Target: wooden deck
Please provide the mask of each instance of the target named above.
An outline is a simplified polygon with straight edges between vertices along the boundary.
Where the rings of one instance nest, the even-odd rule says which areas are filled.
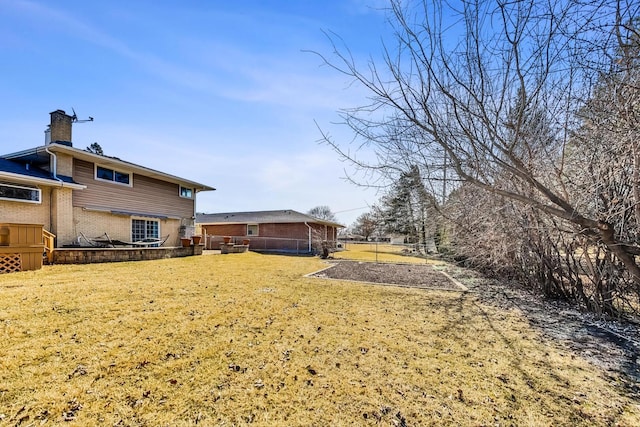
[[[0,273],[6,273],[19,271],[34,270],[40,269],[42,266],[44,246],[43,239],[43,226],[39,224],[0,223]]]

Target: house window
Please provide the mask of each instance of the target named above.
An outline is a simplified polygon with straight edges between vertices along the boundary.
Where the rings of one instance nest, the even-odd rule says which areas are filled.
[[[41,203],[41,190],[37,188],[26,187],[18,186],[7,184],[0,184],[0,199],[31,203]]]
[[[193,190],[192,188],[184,187],[180,186],[180,197],[187,198],[193,198]]]
[[[132,219],[132,241],[142,241],[146,239],[159,239],[159,221],[153,220]]]
[[[247,227],[247,236],[257,236],[258,234],[258,225],[256,224],[248,224]]]
[[[130,186],[131,184],[131,174],[126,172],[119,171],[104,167],[100,166],[96,166],[95,173],[95,178],[102,180],[109,181]]]

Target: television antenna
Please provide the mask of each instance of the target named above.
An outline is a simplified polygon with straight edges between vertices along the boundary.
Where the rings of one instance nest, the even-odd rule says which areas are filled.
[[[89,117],[88,119],[79,120],[75,111],[72,106],[73,115],[72,118],[72,122],[75,123],[79,123],[90,122],[94,121],[94,118],[90,116]]]

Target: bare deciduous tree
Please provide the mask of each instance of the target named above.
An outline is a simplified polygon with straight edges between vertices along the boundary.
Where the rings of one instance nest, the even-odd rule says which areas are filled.
[[[352,227],[352,232],[357,235],[362,236],[365,240],[369,240],[369,238],[379,231],[380,227],[380,222],[374,213],[370,212],[366,212],[358,216],[358,217]]]
[[[309,210],[307,213],[309,215],[319,219],[333,222],[337,222],[337,219],[335,215],[331,210],[329,206],[321,205],[322,206],[317,206]]]
[[[425,178],[430,176],[437,158],[445,158],[457,177],[477,191],[485,191],[491,204],[483,212],[494,212],[497,205],[506,209],[486,223],[503,236],[495,242],[503,247],[503,259],[517,264],[537,259],[550,262],[540,272],[544,283],[555,283],[565,297],[577,298],[575,290],[583,285],[582,274],[596,274],[574,259],[560,262],[567,253],[573,257],[582,241],[581,253],[591,254],[591,261],[608,262],[606,280],[593,282],[615,287],[614,273],[631,283],[636,296],[640,287],[639,246],[635,243],[638,222],[629,223],[629,211],[640,217],[640,180],[637,129],[638,101],[638,36],[632,21],[640,10],[638,3],[621,1],[505,2],[476,0],[455,7],[446,1],[390,1],[389,17],[394,29],[394,40],[383,45],[383,59],[359,65],[346,47],[338,47],[336,36],[331,38],[335,52],[324,62],[368,89],[370,104],[340,112],[343,120],[376,155],[374,162],[366,163],[355,157],[352,151],[325,135],[325,141],[358,168],[394,177],[418,164]],[[536,244],[509,247],[507,236],[524,229]],[[612,97],[614,109],[598,113],[597,104],[605,99],[598,90]],[[615,160],[611,168],[601,167],[602,155]],[[584,151],[584,141],[599,141],[602,145]],[[597,118],[617,124],[606,129],[599,125]],[[598,299],[613,298],[615,291],[599,294]],[[613,139],[619,150],[604,152]],[[617,309],[610,303],[605,311],[615,314]],[[627,197],[627,203],[616,202],[617,197]],[[582,173],[592,166],[596,168],[589,174]],[[622,181],[622,175],[634,177]],[[617,189],[624,182],[626,190]]]

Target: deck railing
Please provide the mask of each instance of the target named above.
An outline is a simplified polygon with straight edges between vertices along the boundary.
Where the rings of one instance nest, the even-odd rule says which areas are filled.
[[[55,238],[56,236],[52,233],[48,231],[43,229],[43,236],[44,250],[49,264],[53,263],[53,253],[55,246]]]

